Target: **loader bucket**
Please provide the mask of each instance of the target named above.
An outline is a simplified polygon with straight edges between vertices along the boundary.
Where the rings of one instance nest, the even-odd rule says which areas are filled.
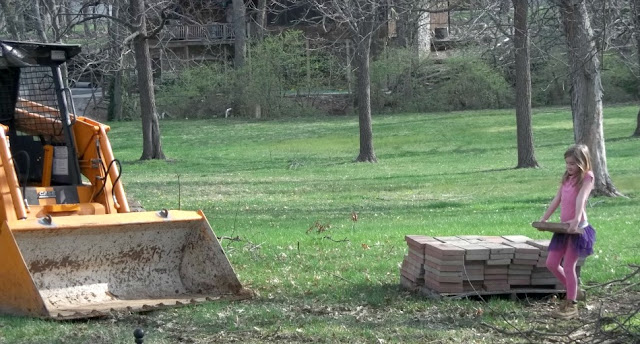
[[[107,315],[112,311],[146,311],[158,308],[197,303],[217,299],[241,299],[250,297],[250,293],[242,287],[222,248],[202,212],[174,211],[166,213],[158,212],[126,213],[122,214],[52,217],[50,223],[47,218],[5,222],[0,229],[0,251],[3,261],[0,267],[0,313],[33,316],[56,319],[86,318]]]

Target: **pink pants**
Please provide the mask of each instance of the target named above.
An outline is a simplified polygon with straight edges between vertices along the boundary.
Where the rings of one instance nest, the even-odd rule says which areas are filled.
[[[561,282],[565,286],[567,293],[567,300],[576,301],[578,284],[577,279],[576,267],[578,259],[578,253],[573,246],[572,239],[568,239],[563,248],[550,251],[549,252],[546,262],[546,266]],[[564,257],[564,262],[560,265]]]

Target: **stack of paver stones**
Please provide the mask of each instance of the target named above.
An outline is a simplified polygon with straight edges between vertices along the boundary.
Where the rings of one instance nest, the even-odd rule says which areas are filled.
[[[403,260],[401,268],[401,284],[408,289],[423,289],[440,294],[450,294],[477,293],[481,294],[524,291],[535,292],[556,291],[564,288],[551,272],[547,269],[545,264],[548,253],[549,240],[534,240],[522,235],[500,236],[460,236],[434,237],[408,234],[405,238],[408,246],[408,253]],[[582,265],[584,261],[580,260],[577,265]]]

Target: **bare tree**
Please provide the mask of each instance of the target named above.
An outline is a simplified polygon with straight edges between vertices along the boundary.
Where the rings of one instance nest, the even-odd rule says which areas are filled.
[[[95,23],[100,20],[109,20],[118,25],[110,25],[109,39],[106,44],[93,40],[93,47],[83,61],[81,56],[75,59],[80,61],[83,69],[98,69],[101,75],[115,71],[117,76],[122,76],[121,66],[120,62],[126,46],[132,43],[135,56],[143,133],[143,150],[141,159],[165,159],[162,149],[160,131],[156,107],[148,39],[158,33],[164,25],[164,15],[169,6],[170,1],[160,0],[150,2],[153,8],[146,8],[144,0],[50,0],[22,1],[0,0],[1,9],[6,21],[12,24],[7,26],[14,39],[34,38],[21,35],[19,21],[27,16],[39,40],[44,41],[59,42],[73,34],[73,26],[82,25],[86,28],[84,39],[89,42],[94,34],[86,24],[93,22],[94,32],[99,26]],[[124,18],[120,9],[126,1],[130,2],[129,6],[131,18]],[[128,29],[130,33],[127,37],[119,32],[122,27]],[[148,23],[147,16],[160,19],[152,24]],[[147,26],[156,25],[155,29],[148,33]],[[151,12],[163,7],[158,16]],[[19,16],[16,10],[16,4],[21,5]],[[113,12],[109,13],[109,5],[112,5]],[[96,8],[101,7],[100,14]],[[51,34],[47,35],[46,27]]]
[[[130,0],[130,12],[135,26],[137,30],[134,34],[133,43],[136,60],[136,64],[138,87],[140,98],[140,104],[142,123],[143,145],[143,151],[140,160],[159,159],[164,159],[166,158],[162,150],[160,128],[157,114],[153,84],[153,79],[147,32],[146,27],[146,15],[144,0]]]
[[[357,110],[359,118],[360,144],[360,151],[356,161],[361,162],[377,162],[377,158],[374,151],[371,112],[371,101],[370,60],[371,43],[374,23],[373,18],[368,18],[358,26],[360,38],[355,41],[355,46],[356,86]],[[369,30],[369,35],[364,33]]]
[[[114,120],[121,120],[123,113],[123,67],[122,69],[123,46],[119,43],[123,41],[121,24],[110,20],[108,32],[112,47],[111,52],[112,59],[115,60],[115,66],[113,74],[113,84],[111,98],[111,107]],[[122,18],[121,3],[122,0],[112,0],[110,15],[116,18]]]
[[[153,82],[153,78],[148,39],[158,34],[164,26],[166,16],[165,11],[169,8],[169,4],[160,11],[159,24],[151,33],[147,29],[148,24],[147,16],[151,16],[151,8],[146,8],[144,0],[128,0],[130,19],[124,20],[117,12],[115,16],[109,14],[97,13],[85,16],[84,6],[94,6],[94,2],[84,3],[77,13],[67,20],[72,26],[82,24],[86,22],[105,18],[116,22],[130,31],[130,35],[122,39],[119,33],[112,32],[110,44],[121,45],[114,50],[108,46],[102,47],[98,53],[102,53],[108,57],[110,52],[116,51],[110,55],[119,58],[123,47],[132,42],[135,58],[137,77],[137,87],[139,94],[142,126],[143,150],[140,160],[155,159],[166,159],[162,149],[160,129],[157,114]],[[71,27],[63,27],[60,34],[65,34]],[[119,13],[119,8],[124,2],[116,4]],[[116,69],[121,69],[120,64],[116,63]],[[53,3],[57,0],[47,0]],[[153,9],[159,8],[159,3]]]
[[[531,81],[530,64],[529,41],[528,24],[527,20],[528,14],[528,0],[512,0],[514,8],[514,47],[515,51],[516,111],[517,132],[518,162],[517,168],[539,167],[535,157],[533,139],[531,112]]]
[[[61,5],[55,0],[44,0],[44,11],[43,15],[47,17],[52,33],[51,42],[59,42],[61,38],[61,24],[59,19],[59,15],[61,11]]]
[[[631,14],[633,17],[634,29],[636,42],[636,50],[638,66],[638,73],[640,76],[640,0],[631,0],[632,4],[632,10]],[[634,137],[640,137],[640,109],[637,115],[636,128],[633,134]],[[640,86],[639,84],[638,94],[640,97]]]
[[[244,0],[232,0],[233,26],[235,40],[234,41],[234,67],[238,69],[244,66],[246,55],[246,8]]]
[[[89,21],[84,21],[83,24],[84,33],[86,37],[90,37],[91,36],[91,32],[89,26]],[[88,14],[89,6],[82,6],[81,10],[82,16],[85,18],[90,16]]]
[[[562,20],[568,48],[568,55],[571,80],[571,106],[572,110],[575,142],[587,145],[591,151],[593,168],[595,179],[594,194],[610,196],[616,196],[621,195],[612,183],[607,168],[603,123],[602,89],[598,57],[585,0],[558,0]]]
[[[256,21],[257,31],[256,35],[259,40],[263,40],[266,34],[267,16],[267,0],[258,0],[256,11]]]
[[[17,29],[19,33],[22,37],[23,40],[27,34],[27,21],[26,16],[29,9],[29,2],[24,1],[15,1],[15,14],[17,19],[16,23]]]
[[[487,42],[480,47],[484,56],[491,60],[495,67],[503,69],[505,73],[513,75],[513,79],[515,86],[515,106],[518,162],[516,168],[534,168],[539,166],[535,154],[532,124],[532,101],[530,36],[529,17],[535,18],[540,14],[536,13],[529,14],[530,0],[512,0],[513,10],[513,16],[509,15],[511,7],[509,2],[489,0],[476,3],[469,12],[469,16],[462,26],[460,34],[465,40]],[[504,44],[510,41],[514,44]]]
[[[45,26],[43,23],[44,19],[41,12],[40,5],[40,1],[37,0],[32,3],[32,19],[34,23],[36,32],[40,41],[43,42],[47,42],[47,36],[44,28]]]
[[[335,25],[344,27],[348,32],[348,36],[355,48],[354,58],[356,73],[356,106],[359,118],[360,140],[360,152],[356,159],[357,162],[377,162],[377,158],[374,150],[371,111],[371,99],[370,60],[372,40],[380,27],[380,2],[375,0],[356,0],[352,1],[330,0],[311,0],[311,4],[322,16],[324,21],[328,21]]]
[[[601,1],[591,1],[587,2],[588,10],[592,13],[598,13],[594,17],[593,24],[596,37],[596,43],[603,57],[608,52],[614,52],[626,66],[629,70],[629,74],[635,76],[636,80],[640,80],[640,1],[636,0],[603,0]],[[636,128],[632,136],[640,136],[640,110],[636,116]],[[640,97],[640,85],[635,91],[635,98]],[[608,67],[603,65],[602,70]]]
[[[0,7],[4,16],[7,27],[8,32],[12,39],[17,40],[21,40],[22,36],[22,33],[19,28],[19,21],[16,11],[15,3],[10,0],[0,0]]]

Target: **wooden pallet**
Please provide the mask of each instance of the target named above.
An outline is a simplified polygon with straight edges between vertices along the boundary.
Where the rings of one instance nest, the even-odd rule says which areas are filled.
[[[572,233],[568,232],[569,227],[568,223],[541,222],[540,222],[533,222],[532,225],[535,228],[541,231],[547,231],[556,233],[573,234],[584,234],[584,228],[578,228],[578,231]]]
[[[550,240],[534,240],[524,236],[477,236],[431,237],[406,235],[408,250],[400,270],[401,283],[405,289],[436,297],[451,297],[455,298],[475,296],[496,295],[541,294],[547,295],[565,292],[557,278],[546,268],[546,262]],[[583,265],[584,261],[577,264]]]

